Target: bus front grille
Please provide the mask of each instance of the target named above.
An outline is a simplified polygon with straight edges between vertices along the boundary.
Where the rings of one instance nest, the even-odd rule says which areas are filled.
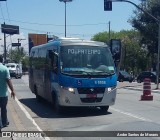
[[[99,88],[79,88],[77,89],[79,94],[91,94],[89,93],[96,94],[100,94],[101,92],[101,94],[105,92],[105,88],[97,87]]]
[[[84,103],[90,103],[101,102],[102,100],[102,98],[81,98],[81,101]]]

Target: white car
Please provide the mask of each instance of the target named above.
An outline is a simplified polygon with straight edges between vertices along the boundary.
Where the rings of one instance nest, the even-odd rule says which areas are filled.
[[[22,77],[22,64],[16,63],[9,63],[5,64],[9,70],[10,74],[11,77],[15,77],[17,79]]]

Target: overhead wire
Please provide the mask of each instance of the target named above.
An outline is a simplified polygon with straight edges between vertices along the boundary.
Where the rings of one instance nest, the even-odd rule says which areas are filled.
[[[41,23],[33,22],[23,21],[10,19],[10,21],[22,23],[27,24],[43,26],[61,26],[59,27],[64,26],[66,25],[63,25],[59,24],[45,23]],[[71,24],[66,26],[71,27],[73,27],[80,26],[78,27],[82,26],[80,27],[85,26],[95,26],[104,24],[105,25],[109,23],[89,23],[87,24]],[[20,29],[32,31],[46,33],[48,33],[48,31],[44,31],[36,29],[30,29],[22,27],[20,27]],[[84,34],[77,34],[73,33],[75,34],[70,33],[70,35],[78,35],[82,36],[83,35],[84,36]],[[59,34],[60,35],[65,33],[61,33],[49,32],[55,34]],[[90,36],[94,34],[87,34],[89,35],[85,35],[86,36]],[[7,20],[9,19],[4,19]]]
[[[11,20],[10,18],[10,22],[11,21],[22,23],[29,24],[41,25],[39,26],[43,25],[41,26],[47,26],[45,25],[50,26],[65,26],[65,25],[58,24],[46,23],[30,22],[26,21],[12,20],[14,19]],[[100,25],[104,24],[104,25],[108,23],[89,23],[87,24],[71,24],[66,26],[92,26]],[[6,20],[7,20],[7,19],[6,18]]]

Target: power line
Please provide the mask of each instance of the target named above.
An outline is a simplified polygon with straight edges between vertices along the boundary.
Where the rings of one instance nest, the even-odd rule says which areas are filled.
[[[63,26],[65,25],[58,24],[44,23],[30,22],[25,21],[13,20],[10,19],[10,21],[18,22],[21,23],[30,24],[41,25],[39,26],[43,25],[47,26],[45,25],[50,26]],[[87,24],[71,24],[66,26],[92,26],[101,25],[105,25],[109,23],[89,23]],[[7,20],[9,19],[4,19]],[[0,19],[1,19],[1,18],[0,17]]]

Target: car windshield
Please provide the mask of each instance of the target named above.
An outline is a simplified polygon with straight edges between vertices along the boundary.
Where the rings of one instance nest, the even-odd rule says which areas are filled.
[[[123,75],[125,75],[129,76],[130,74],[125,71],[121,71],[119,72]]]
[[[5,65],[9,68],[15,68],[15,65]]]
[[[155,75],[156,75],[156,72],[151,72]]]
[[[62,46],[60,51],[61,51],[60,63],[61,65],[61,71],[63,74],[76,75],[88,75],[86,74],[93,75],[111,75],[115,73],[114,64],[112,57],[112,56],[108,47],[103,47],[97,46],[99,47],[91,46],[82,46],[78,45],[80,46]]]

